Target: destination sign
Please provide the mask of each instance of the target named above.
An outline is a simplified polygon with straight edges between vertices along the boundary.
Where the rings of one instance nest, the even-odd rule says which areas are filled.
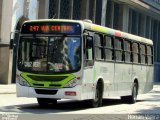
[[[65,22],[67,23],[61,22],[27,22],[29,23],[24,23],[22,27],[21,32],[23,34],[58,34],[56,33],[63,34],[81,34],[81,29],[80,24],[76,23],[69,23]]]

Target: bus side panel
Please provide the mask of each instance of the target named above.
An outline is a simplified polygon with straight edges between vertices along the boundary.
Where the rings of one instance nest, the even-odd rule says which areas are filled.
[[[115,75],[114,79],[117,90],[118,97],[119,96],[125,96],[130,95],[131,91],[131,72],[130,72],[132,69],[132,65],[130,64],[119,63],[115,63]]]
[[[147,77],[146,77],[148,73],[146,71],[147,71],[147,66],[145,65],[137,65],[135,64],[133,65],[132,78],[133,83],[135,79],[136,80],[137,78],[138,82],[138,94],[140,94],[144,93],[145,90],[147,86],[148,82]],[[149,73],[149,74],[153,74],[151,73]]]
[[[96,81],[100,79],[102,79],[104,83],[104,85],[103,98],[112,97],[116,96],[115,95],[114,80],[114,62],[106,62],[96,61],[95,63],[96,75],[95,79]]]
[[[94,92],[93,83],[94,85],[93,80],[93,66],[89,67],[85,67],[83,73],[82,89],[82,99],[93,99],[94,95]]]
[[[153,88],[153,66],[147,66],[146,71],[146,85],[145,85],[143,93],[146,93],[152,90]]]
[[[16,83],[16,93],[17,97],[29,97],[28,93],[29,89],[28,88],[30,87],[25,87],[20,85],[19,83]]]

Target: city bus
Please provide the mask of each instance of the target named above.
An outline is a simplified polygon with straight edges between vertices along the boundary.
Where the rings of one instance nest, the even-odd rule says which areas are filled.
[[[42,20],[33,20],[24,22],[19,33],[17,48],[17,54],[16,87],[18,97],[31,97],[36,98],[40,106],[46,106],[50,104],[57,104],[57,100],[65,99],[80,100],[86,100],[93,107],[97,107],[102,106],[102,99],[113,97],[118,97],[122,100],[128,103],[136,103],[137,95],[149,92],[153,87],[153,44],[152,40],[109,28],[94,24],[88,20],[76,20],[54,19],[44,19]]]

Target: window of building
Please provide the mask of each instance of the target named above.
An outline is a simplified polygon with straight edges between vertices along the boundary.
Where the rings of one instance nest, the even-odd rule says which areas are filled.
[[[120,16],[123,16],[123,12],[122,9],[123,11],[122,6],[118,3],[114,2],[114,9],[113,22],[113,28],[115,29],[122,30],[123,17]]]
[[[134,10],[132,10],[132,20],[131,33],[137,35],[138,31],[138,13]]]
[[[104,47],[105,55],[105,59],[106,61],[110,61],[113,60],[114,56],[113,51],[113,46],[112,37],[106,36],[104,38]]]
[[[158,51],[159,51],[160,49],[160,35],[158,35],[158,42],[156,46],[157,46],[157,51]],[[157,62],[160,62],[160,54],[157,52]],[[160,31],[160,22],[159,20],[158,31]]]
[[[61,0],[60,3],[60,18],[63,19],[68,19],[70,16],[70,2],[72,1],[68,0]]]
[[[154,48],[154,60],[157,61],[158,61],[158,57],[159,53],[158,50],[159,52],[158,48],[159,44],[158,43],[159,39],[158,41],[158,33],[159,35],[158,28],[158,21],[157,20],[153,20],[152,18],[152,27],[151,32],[152,30],[151,35],[152,36],[151,39],[153,40],[153,44],[157,46],[157,47]]]
[[[81,15],[81,1],[79,0],[73,0],[73,14],[72,18],[76,20],[79,20]]]
[[[89,0],[89,14],[88,12],[89,16],[89,19],[93,21],[95,21],[94,8],[95,10],[95,0]]]
[[[149,16],[147,16],[146,19],[146,23],[145,36],[146,38],[150,38],[150,32],[151,24],[151,20]]]
[[[106,15],[106,25],[107,27],[111,27],[112,28],[113,24],[112,26],[113,18],[113,10],[114,12],[112,1],[111,0],[107,0],[107,4]]]
[[[96,39],[94,39],[95,43],[95,58],[98,60],[103,60],[104,58],[103,45],[103,36],[99,34],[95,34],[94,38]]]
[[[102,15],[102,0],[96,0],[96,16],[95,23],[99,25],[101,25],[101,19],[100,19]],[[92,7],[93,7],[93,6],[92,5]]]
[[[57,14],[56,16],[57,12],[56,14],[57,10],[56,12],[57,6],[56,8],[57,4],[57,0],[49,0],[49,16],[48,14],[49,18],[49,19],[56,18],[58,18]]]

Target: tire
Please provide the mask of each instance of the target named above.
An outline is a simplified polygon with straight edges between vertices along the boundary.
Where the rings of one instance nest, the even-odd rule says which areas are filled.
[[[44,98],[37,98],[37,99],[39,106],[43,107],[47,107],[50,103],[54,105],[58,104],[57,103],[57,100],[56,99]]]
[[[121,99],[124,103],[128,103],[129,96],[121,96]]]
[[[133,104],[134,103],[138,100],[137,99],[138,87],[137,83],[134,83],[132,91],[132,95],[130,96],[129,97],[129,103]]]
[[[136,102],[137,98],[138,88],[138,84],[136,83],[134,83],[132,89],[132,94],[129,96],[122,96],[121,99],[123,102],[126,102],[130,104],[134,104]]]
[[[95,98],[91,100],[91,107],[95,108],[98,107],[102,106],[102,100],[103,92],[103,88],[102,83],[99,82],[96,87]]]

